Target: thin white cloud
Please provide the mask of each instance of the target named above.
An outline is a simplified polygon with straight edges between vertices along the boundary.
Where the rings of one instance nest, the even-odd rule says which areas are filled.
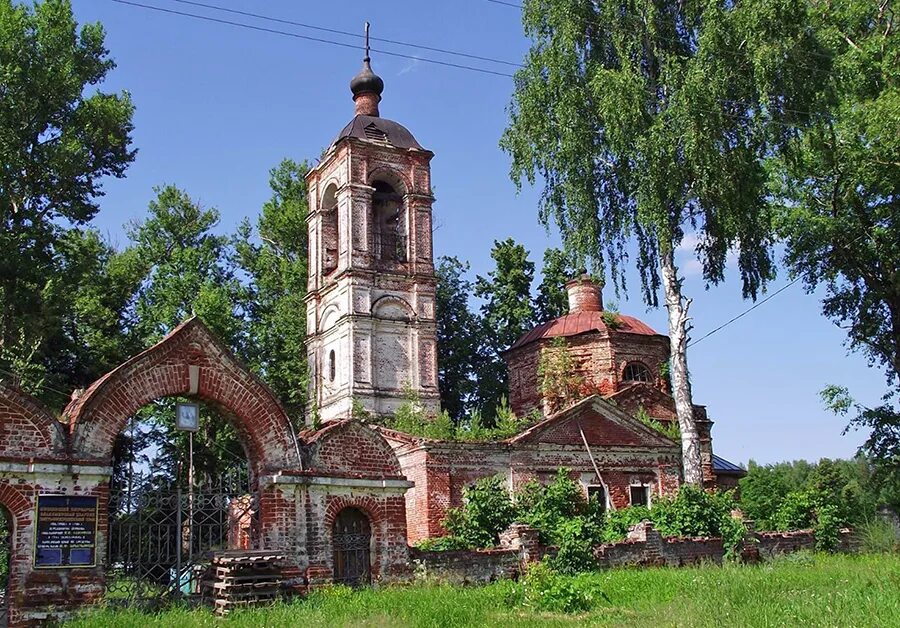
[[[704,268],[698,259],[688,259],[682,266],[681,270],[683,275],[686,277],[701,276]]]
[[[700,240],[699,239],[696,233],[691,232],[685,234],[680,244],[676,248],[676,253],[685,253],[693,255],[696,247]]]
[[[417,56],[416,58],[412,59],[404,66],[398,71],[397,75],[401,76],[417,69],[420,64],[420,60]]]

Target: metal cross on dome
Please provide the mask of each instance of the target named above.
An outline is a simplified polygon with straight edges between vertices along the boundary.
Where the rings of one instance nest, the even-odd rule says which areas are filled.
[[[370,24],[367,20],[365,23],[365,60],[370,60],[370,51],[369,36]]]

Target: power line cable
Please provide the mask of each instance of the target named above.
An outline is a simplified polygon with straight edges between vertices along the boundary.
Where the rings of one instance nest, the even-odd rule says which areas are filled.
[[[736,316],[694,341],[688,343],[688,347],[695,345],[704,339],[714,334],[746,315],[773,298],[802,279],[803,275],[798,276],[781,288]],[[848,248],[856,245],[859,241],[868,236],[871,237],[870,233],[863,233],[847,244]]]
[[[688,343],[687,347],[691,347],[728,326],[751,312],[801,280],[803,276],[798,276],[787,284],[781,287],[781,288],[765,298],[755,303],[753,306],[717,327],[698,339]]]
[[[205,21],[233,26],[250,30],[285,36],[357,50],[365,50],[362,46],[280,30],[217,18],[125,0],[110,0],[115,3]],[[370,49],[371,51],[384,55],[450,67],[509,78],[513,78],[512,74],[450,62],[383,50]]]
[[[43,390],[53,392],[59,394],[67,400],[71,400],[71,394],[52,387],[46,384],[41,384],[37,387]],[[16,380],[20,378],[20,375],[10,371],[4,369],[0,369],[0,374],[4,374],[9,376]]]
[[[114,3],[156,11],[169,14],[238,27],[261,32],[286,36],[358,50],[364,50],[364,47],[352,44],[254,25],[155,6],[129,0],[110,0]],[[372,49],[372,52],[407,59],[509,78],[514,78],[512,74],[471,66],[388,51]],[[717,115],[721,115],[735,119],[744,119],[749,117],[744,115],[706,109],[694,108],[694,110]],[[797,125],[771,120],[770,123],[786,128],[804,128]],[[813,112],[808,112],[796,110],[784,110],[794,114],[813,116]],[[276,19],[260,17],[260,19]],[[726,104],[730,104],[723,101],[717,101]]]
[[[520,9],[524,9],[523,5],[513,3],[500,0],[487,0],[488,2],[496,4],[510,7]]]
[[[362,39],[366,36],[357,33],[300,22],[256,13],[238,10],[211,4],[199,2],[192,0],[172,0],[175,2],[248,17],[278,23],[351,37]],[[523,67],[523,64],[479,55],[396,40],[371,36],[370,40],[396,45],[425,50],[438,53],[452,55],[515,67]]]

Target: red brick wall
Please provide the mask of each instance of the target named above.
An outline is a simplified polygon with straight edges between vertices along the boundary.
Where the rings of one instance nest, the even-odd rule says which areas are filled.
[[[42,403],[28,394],[0,380],[0,457],[27,459],[31,458],[48,459],[64,456],[66,444],[65,433],[61,424]]]
[[[310,437],[309,451],[311,468],[321,470],[324,474],[333,473],[375,478],[386,477],[401,477],[401,469],[396,455],[385,439],[376,431],[366,427],[357,421],[350,420],[330,424]]]
[[[507,486],[516,489],[529,480],[535,479],[544,483],[551,482],[560,467],[570,468],[572,477],[587,484],[596,484],[594,468],[577,431],[568,435],[578,440],[557,444],[544,442],[512,444],[502,443],[427,443],[413,448],[395,441],[396,450],[405,476],[416,484],[406,495],[407,526],[410,543],[446,534],[442,524],[449,509],[463,505],[463,491],[478,479],[499,475],[507,479]],[[649,484],[652,499],[679,487],[679,447],[674,444],[667,448],[656,449],[645,446],[621,446],[598,448],[593,452],[614,508],[622,508],[630,505],[629,487],[634,483]],[[588,437],[592,447],[596,443]]]

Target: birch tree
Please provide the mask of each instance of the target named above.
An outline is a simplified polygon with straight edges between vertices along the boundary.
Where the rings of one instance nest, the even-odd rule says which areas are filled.
[[[692,485],[702,483],[698,434],[694,419],[687,355],[690,299],[686,297],[674,253],[688,232],[697,235],[696,253],[708,286],[723,281],[728,253],[735,249],[743,296],[754,299],[773,275],[771,219],[764,200],[766,175],[761,158],[776,151],[808,117],[806,103],[815,94],[816,77],[828,70],[828,59],[807,22],[807,2],[752,0],[740,3],[686,0],[676,3],[659,0],[525,0],[522,25],[532,44],[516,77],[507,127],[500,144],[512,157],[511,176],[516,184],[543,182],[539,219],[560,229],[566,249],[597,274],[607,274],[617,293],[625,289],[624,270],[632,258],[639,273],[643,298],[650,307],[657,306],[660,291],[668,314],[673,395],[682,437],[684,480]]]

